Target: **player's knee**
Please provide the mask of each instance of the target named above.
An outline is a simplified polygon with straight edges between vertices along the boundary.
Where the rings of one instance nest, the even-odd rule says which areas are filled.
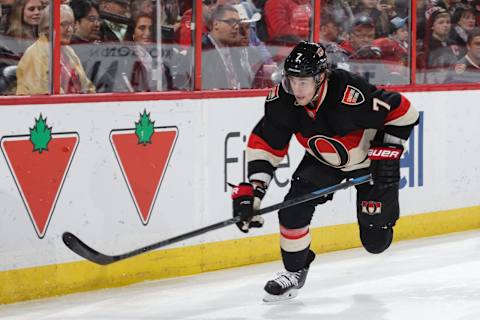
[[[393,238],[393,229],[391,226],[381,227],[382,228],[376,227],[364,226],[360,225],[360,237],[363,247],[369,252],[373,254],[378,254],[383,252],[389,247],[392,242]]]

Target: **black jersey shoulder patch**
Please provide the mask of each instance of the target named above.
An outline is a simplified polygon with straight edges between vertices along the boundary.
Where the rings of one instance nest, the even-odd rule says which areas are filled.
[[[275,100],[279,98],[279,88],[280,84],[278,84],[272,88],[271,89],[269,93],[266,98],[266,101],[269,102]]]
[[[351,85],[347,85],[343,95],[342,101],[340,101],[344,104],[353,106],[363,104],[361,103],[365,102],[365,97],[361,90]]]

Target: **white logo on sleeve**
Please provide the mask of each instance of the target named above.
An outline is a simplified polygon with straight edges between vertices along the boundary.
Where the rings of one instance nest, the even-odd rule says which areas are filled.
[[[350,85],[347,85],[343,95],[342,102],[343,104],[352,105],[359,105],[365,101],[365,98],[363,93],[357,88]]]

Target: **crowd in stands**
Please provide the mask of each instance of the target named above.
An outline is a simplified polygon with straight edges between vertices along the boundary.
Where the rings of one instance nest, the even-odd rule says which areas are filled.
[[[189,90],[193,89],[194,55],[194,31],[193,0],[62,0],[60,15],[60,93],[137,92],[176,90]],[[279,79],[283,60],[299,40],[312,40],[314,9],[312,0],[202,0],[202,59],[201,72],[203,89],[231,89],[264,88],[271,86]],[[332,67],[344,68],[360,74],[376,84],[410,84],[411,68],[410,0],[321,0],[319,37],[326,46]],[[478,82],[480,65],[480,0],[416,0],[416,51],[417,83],[455,83]],[[48,0],[0,0],[0,93],[5,94],[30,95],[51,93],[50,59],[50,9]]]

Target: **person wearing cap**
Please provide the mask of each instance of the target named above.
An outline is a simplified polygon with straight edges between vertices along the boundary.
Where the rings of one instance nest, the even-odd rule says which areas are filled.
[[[231,48],[239,55],[242,66],[250,75],[249,79],[246,81],[251,83],[251,88],[260,88],[271,87],[273,84],[271,77],[272,73],[276,71],[277,67],[276,63],[273,60],[271,54],[262,41],[258,37],[256,33],[255,23],[261,19],[261,14],[257,12],[254,12],[254,8],[248,2],[242,2],[242,3],[234,5],[235,9],[238,11],[240,20],[238,46]]]
[[[394,17],[391,21],[391,31],[389,36],[376,39],[373,41],[373,45],[379,48],[382,53],[382,60],[386,69],[389,74],[385,83],[386,84],[407,84],[409,80],[408,77],[408,59],[409,55],[408,48],[408,29],[407,18]]]
[[[391,21],[390,36],[381,38],[373,40],[373,44],[381,49],[383,57],[388,60],[397,62],[405,66],[408,66],[408,36],[409,38],[408,30],[408,26],[407,22],[408,18],[395,17]]]
[[[366,15],[359,15],[355,16],[349,31],[349,39],[343,41],[340,45],[348,54],[351,59],[359,60],[370,59],[377,59],[381,57],[381,53],[379,50],[372,46],[375,38],[375,25],[373,19]]]
[[[360,0],[356,6],[353,11],[354,15],[366,15],[370,17],[374,21],[375,29],[375,35],[378,39],[378,37],[387,36],[389,31],[389,21],[396,15],[394,2],[390,0]]]
[[[458,58],[464,57],[467,52],[467,47],[466,49],[468,34],[469,31],[473,30],[476,24],[476,19],[473,6],[467,4],[459,3],[453,7],[451,19],[453,25],[451,29],[449,37],[454,45],[456,45],[454,52]]]
[[[450,68],[457,60],[449,35],[451,28],[451,18],[449,12],[441,7],[433,7],[428,13],[423,51],[416,58],[424,60],[423,67],[427,69],[425,75],[425,79],[426,83],[444,83],[447,79]]]
[[[122,42],[124,38],[126,32],[130,14],[129,10],[130,2],[129,0],[102,0],[99,4],[101,16],[105,16],[102,22],[100,31],[101,35],[101,40],[104,42]]]
[[[467,44],[467,54],[463,57],[455,64],[453,68],[454,70],[451,82],[454,83],[478,83],[480,78],[480,28],[476,27],[468,33]]]
[[[257,45],[261,42],[256,33],[255,27],[255,23],[259,21],[262,17],[259,12],[254,12],[249,3],[245,2],[233,6],[237,11],[239,15],[240,21],[240,44],[244,46],[251,44]]]

